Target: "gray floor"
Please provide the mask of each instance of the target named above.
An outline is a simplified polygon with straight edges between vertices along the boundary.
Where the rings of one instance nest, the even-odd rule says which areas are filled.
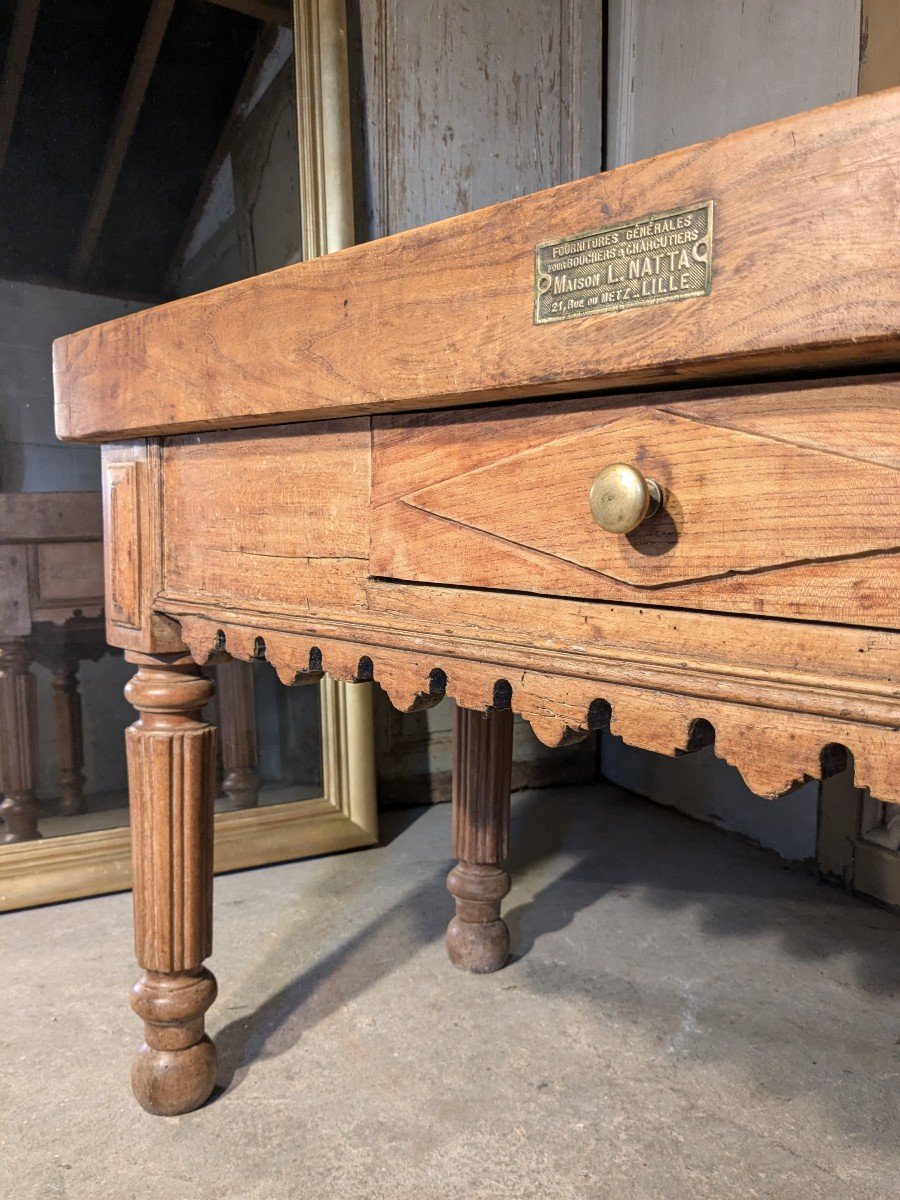
[[[446,965],[440,940],[449,908],[442,881],[448,865],[449,813],[446,807],[387,818],[382,849],[235,874],[218,880],[215,970],[221,990],[209,1024],[219,1044],[223,1091],[204,1110],[178,1119],[149,1118],[129,1100],[127,1068],[138,1029],[124,999],[132,979],[129,897],[114,896],[0,917],[0,1196],[14,1200],[69,1200],[413,1198],[684,1200],[768,1197],[896,1198],[898,1194],[898,918],[818,885],[808,874],[740,841],[609,788],[523,794],[515,803],[514,889],[507,905],[516,958],[503,973],[468,978]]]

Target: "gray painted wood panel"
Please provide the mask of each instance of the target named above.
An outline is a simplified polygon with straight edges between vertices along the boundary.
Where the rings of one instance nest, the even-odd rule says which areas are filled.
[[[609,0],[608,156],[606,166],[613,167],[856,95],[859,66],[860,0],[662,0]]]
[[[535,0],[527,5],[490,0],[477,4],[438,0],[373,0],[362,6],[361,18],[371,236],[382,236],[537,190],[600,170],[602,142],[602,0]]]

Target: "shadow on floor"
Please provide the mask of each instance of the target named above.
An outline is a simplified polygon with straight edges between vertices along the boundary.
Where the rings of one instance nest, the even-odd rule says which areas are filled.
[[[512,934],[513,961],[527,956],[541,936],[567,928],[581,910],[601,903],[604,896],[639,891],[642,904],[664,910],[692,908],[702,937],[748,940],[775,930],[785,951],[803,962],[849,956],[858,985],[872,994],[887,995],[900,987],[900,964],[895,949],[900,922],[892,915],[817,884],[806,869],[786,866],[776,855],[608,785],[594,791],[579,789],[574,803],[567,788],[528,793],[514,799],[513,817],[514,839],[509,867],[513,880],[526,885],[535,876],[536,893],[527,904],[514,905],[505,914]],[[427,944],[441,937],[451,912],[443,867],[261,1003],[252,1014],[232,1021],[217,1034],[222,1086],[238,1087],[255,1060],[278,1056],[296,1045],[307,1031],[395,970]],[[385,842],[401,845],[421,812],[384,813]],[[583,988],[596,995],[597,979],[580,984],[577,970],[554,971],[553,989]],[[293,926],[278,947],[279,963],[294,942],[302,955],[308,916]],[[272,977],[263,961],[254,971],[255,979]],[[647,1003],[668,1004],[664,991]]]

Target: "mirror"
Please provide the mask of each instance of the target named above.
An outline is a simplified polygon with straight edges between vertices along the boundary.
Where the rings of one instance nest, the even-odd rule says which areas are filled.
[[[346,109],[347,98],[320,95],[321,79],[346,79],[346,64],[330,60],[347,41],[321,35],[344,20],[342,4],[297,3],[301,66],[295,61],[293,13],[288,3],[202,0],[153,0],[123,7],[115,0],[73,6],[7,5],[0,14],[0,51],[6,80],[0,101],[0,654],[0,909],[129,886],[128,813],[123,730],[135,717],[122,692],[133,669],[104,640],[99,449],[59,444],[53,430],[51,342],[62,334],[294,262],[330,248],[322,221],[324,188],[352,214],[348,140],[329,112]],[[370,685],[284,688],[266,662],[228,662],[207,668],[219,688],[208,714],[220,727],[216,870],[368,844],[376,839]],[[324,112],[323,126],[302,130],[322,143],[324,155],[299,155],[298,110],[311,123]]]

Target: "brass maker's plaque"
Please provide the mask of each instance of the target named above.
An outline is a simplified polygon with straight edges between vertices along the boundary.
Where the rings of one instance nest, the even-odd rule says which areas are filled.
[[[706,295],[711,290],[713,246],[713,200],[649,216],[622,224],[580,233],[537,245],[535,253],[535,299],[534,322],[540,324]]]

